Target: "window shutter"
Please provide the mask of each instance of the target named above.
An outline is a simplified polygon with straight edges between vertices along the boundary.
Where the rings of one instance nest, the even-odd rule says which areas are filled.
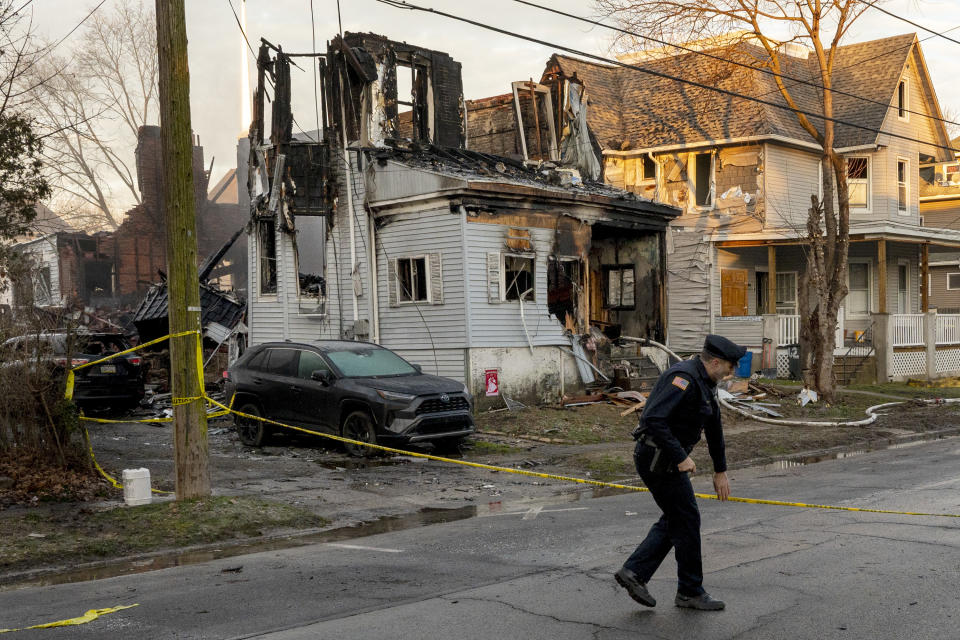
[[[432,303],[436,305],[443,304],[443,289],[442,270],[441,253],[432,253],[428,255],[430,275],[430,282]]]
[[[487,273],[488,295],[488,301],[493,304],[499,304],[501,301],[500,286],[500,276],[499,272],[500,266],[500,252],[487,252]]]
[[[391,259],[387,261],[389,266],[388,282],[389,302],[389,306],[394,307],[399,306],[397,283],[397,259]]]

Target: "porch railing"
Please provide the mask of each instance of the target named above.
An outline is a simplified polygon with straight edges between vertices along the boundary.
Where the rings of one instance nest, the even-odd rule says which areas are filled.
[[[799,342],[799,315],[778,315],[778,344],[782,346],[790,344],[794,344]]]
[[[960,344],[960,314],[947,314],[939,315],[938,313],[936,327],[936,344],[940,345],[947,344]]]
[[[778,344],[782,346],[799,342],[799,331],[800,315],[778,315]],[[844,309],[840,308],[838,312],[837,324],[835,340],[835,345],[840,348],[844,343]]]
[[[892,316],[893,328],[893,346],[897,347],[912,346],[921,346],[925,344],[924,339],[924,314],[895,314]]]

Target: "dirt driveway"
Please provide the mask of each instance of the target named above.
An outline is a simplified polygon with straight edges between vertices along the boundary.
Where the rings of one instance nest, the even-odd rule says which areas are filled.
[[[209,442],[212,483],[215,495],[249,495],[266,497],[309,509],[340,526],[427,509],[451,508],[490,503],[526,503],[583,491],[583,485],[477,469],[400,455],[364,459],[347,457],[334,443],[299,434],[280,435],[272,445],[257,450],[240,444],[229,418],[211,421]],[[620,417],[618,406],[593,405],[568,409],[545,408],[487,414],[478,417],[479,432],[457,457],[469,461],[562,475],[631,483],[636,480],[632,465],[632,442],[629,433],[635,424],[636,416]],[[843,452],[885,447],[896,443],[960,433],[960,404],[932,406],[908,403],[891,409],[875,423],[866,427],[772,426],[725,412],[727,455],[731,468],[766,464],[787,458],[797,461],[809,461]],[[91,425],[90,434],[98,462],[118,477],[122,468],[149,468],[155,488],[173,489],[172,437],[170,425]],[[850,397],[845,398],[847,412],[860,413],[862,407],[885,401],[872,396]],[[697,447],[694,457],[700,470],[711,470],[705,444]],[[837,408],[825,408],[811,414],[811,419],[836,418]],[[431,452],[429,445],[410,451]]]

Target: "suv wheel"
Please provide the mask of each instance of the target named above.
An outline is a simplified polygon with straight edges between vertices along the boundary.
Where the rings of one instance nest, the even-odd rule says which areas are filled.
[[[378,443],[372,419],[366,411],[359,410],[351,413],[346,417],[341,428],[341,437],[372,444]],[[352,456],[361,457],[371,457],[377,454],[378,450],[360,445],[348,443],[343,443],[347,453]]]
[[[262,421],[238,415],[235,418],[235,425],[239,438],[244,445],[256,447],[262,447],[269,439],[271,431],[269,425]],[[240,406],[237,411],[244,414],[248,414],[252,416],[262,416],[262,412],[256,404],[251,403],[247,403]]]

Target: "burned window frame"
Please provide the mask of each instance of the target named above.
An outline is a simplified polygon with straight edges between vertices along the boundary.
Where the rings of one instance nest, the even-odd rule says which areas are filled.
[[[689,169],[691,190],[691,200],[696,208],[702,210],[712,209],[715,201],[714,193],[716,157],[713,151],[690,153],[690,165]],[[709,167],[707,167],[706,176],[701,177],[699,161],[705,155],[709,161]],[[703,203],[700,199],[701,189],[706,193]]]
[[[613,264],[611,265],[602,265],[603,283],[604,307],[611,310],[632,310],[636,309],[636,265],[632,264]],[[624,304],[624,274],[629,272],[632,285],[630,289],[631,297],[629,304]],[[611,277],[619,273],[618,282],[619,295],[617,297],[617,304],[612,304],[612,299],[613,289],[611,285]]]
[[[422,303],[432,304],[433,300],[432,291],[430,256],[426,253],[416,255],[404,256],[394,259],[394,269],[397,300],[397,305],[414,305]],[[413,291],[416,284],[413,272],[413,263],[422,261],[423,266],[423,298],[416,295],[421,292]],[[404,263],[410,266],[411,289],[406,289],[402,282],[401,275]],[[404,300],[406,291],[409,291],[409,296]]]
[[[501,252],[500,261],[500,294],[501,302],[512,302],[517,301],[536,302],[536,256],[530,253],[510,252]],[[524,291],[520,291],[516,277],[508,281],[508,260],[522,260],[529,261],[530,287]],[[523,272],[522,268],[509,271],[513,273]],[[529,295],[524,298],[522,294],[529,290]],[[510,297],[511,291],[515,292],[515,297]]]
[[[277,231],[277,224],[274,218],[261,218],[256,221],[257,243],[258,295],[263,296],[278,296]],[[271,286],[264,285],[273,281]]]
[[[298,282],[298,294],[300,299],[313,301],[326,299],[326,291],[325,266],[326,262],[326,231],[325,227],[328,223],[326,218],[322,216],[310,215],[298,216],[294,251],[294,257]],[[320,273],[307,273],[302,270],[301,264],[302,234],[304,230],[303,225],[305,220],[315,221],[322,225],[319,239],[321,255]],[[317,284],[315,291],[310,289]]]

